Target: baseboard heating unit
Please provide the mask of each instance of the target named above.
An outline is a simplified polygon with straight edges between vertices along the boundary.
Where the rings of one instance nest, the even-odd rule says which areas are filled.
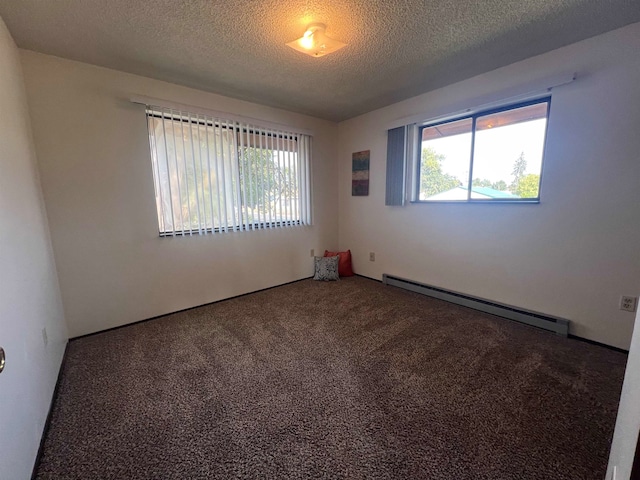
[[[568,336],[569,330],[569,321],[565,319],[549,316],[471,296],[450,291],[383,273],[383,284],[402,288],[417,293],[429,296],[505,318],[554,332],[563,336]]]

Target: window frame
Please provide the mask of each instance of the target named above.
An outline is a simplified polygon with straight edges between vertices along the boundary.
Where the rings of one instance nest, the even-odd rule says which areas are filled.
[[[551,108],[551,95],[547,94],[529,100],[506,104],[491,108],[476,111],[467,115],[462,115],[448,118],[444,120],[428,121],[417,125],[414,159],[417,164],[413,170],[417,176],[414,180],[415,196],[410,203],[417,204],[540,204],[543,174],[545,161],[548,131]],[[543,103],[547,103],[546,120],[542,149],[542,158],[540,172],[540,180],[538,192],[538,196],[534,198],[493,198],[489,199],[479,198],[472,198],[472,188],[476,127],[477,118],[493,114]],[[467,198],[458,200],[420,200],[420,193],[422,142],[422,133],[424,129],[467,119],[472,119],[470,156],[469,161],[469,174],[467,192]]]

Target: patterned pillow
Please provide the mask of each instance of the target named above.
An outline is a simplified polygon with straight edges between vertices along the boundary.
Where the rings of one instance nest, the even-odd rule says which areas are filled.
[[[331,257],[314,257],[314,261],[315,271],[313,279],[315,280],[332,281],[339,280],[339,273],[338,269],[339,261],[339,256],[338,255]]]

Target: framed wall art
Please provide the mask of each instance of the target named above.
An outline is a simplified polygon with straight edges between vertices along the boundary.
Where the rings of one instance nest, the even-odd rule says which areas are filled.
[[[369,192],[369,176],[370,154],[370,150],[365,151],[352,153],[352,196],[368,196]]]

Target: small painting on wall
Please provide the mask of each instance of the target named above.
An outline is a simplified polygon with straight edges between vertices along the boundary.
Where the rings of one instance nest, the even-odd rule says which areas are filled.
[[[369,150],[366,151],[356,152],[352,154],[352,196],[368,196],[369,192],[369,174],[370,152]]]

